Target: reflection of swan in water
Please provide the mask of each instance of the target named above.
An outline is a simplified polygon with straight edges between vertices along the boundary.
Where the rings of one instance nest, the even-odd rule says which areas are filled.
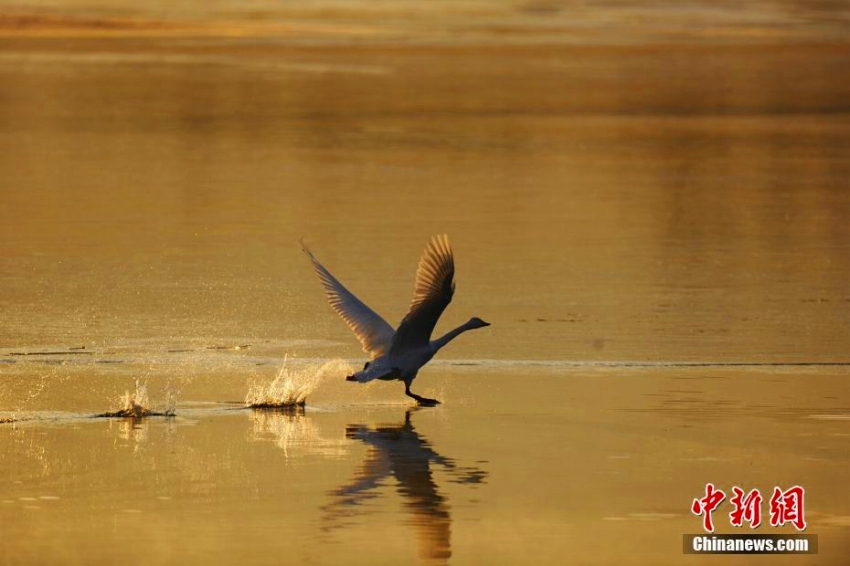
[[[416,529],[421,558],[443,561],[451,556],[450,530],[451,518],[446,497],[440,493],[431,470],[431,463],[442,465],[457,483],[482,483],[487,476],[486,471],[470,468],[457,467],[453,459],[445,457],[436,452],[427,441],[415,431],[408,411],[402,424],[372,428],[361,425],[349,425],[346,429],[346,437],[364,442],[370,449],[351,483],[330,492],[333,500],[325,509],[329,522],[339,522],[355,514],[359,505],[380,495],[378,491],[386,478],[393,476],[397,483],[397,490],[404,500],[404,507],[411,515],[411,522]]]

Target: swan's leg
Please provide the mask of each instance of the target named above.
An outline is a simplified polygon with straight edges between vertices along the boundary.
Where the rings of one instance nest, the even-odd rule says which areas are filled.
[[[416,400],[419,405],[424,406],[435,406],[440,403],[438,400],[434,399],[425,398],[411,392],[409,383],[405,382],[405,394],[410,397]]]

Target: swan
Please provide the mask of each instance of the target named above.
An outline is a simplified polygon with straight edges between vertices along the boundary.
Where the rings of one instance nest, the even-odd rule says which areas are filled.
[[[361,370],[345,378],[349,381],[364,383],[377,379],[388,381],[399,380],[405,384],[405,394],[424,406],[433,406],[440,403],[435,399],[429,399],[411,392],[410,387],[418,372],[438,351],[455,338],[467,331],[490,325],[476,316],[434,341],[430,338],[439,318],[452,299],[454,291],[454,259],[447,235],[439,235],[432,238],[419,261],[414,288],[414,296],[406,315],[395,330],[379,315],[362,302],[335,278],[316,258],[302,240],[302,249],[310,260],[324,288],[329,304],[355,334],[370,357]]]

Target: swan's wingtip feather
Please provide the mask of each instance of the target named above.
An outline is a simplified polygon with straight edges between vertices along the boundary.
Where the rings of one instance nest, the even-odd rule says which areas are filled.
[[[443,257],[451,257],[452,253],[451,246],[448,234],[444,233],[440,234],[433,235],[426,248],[426,255],[430,253],[436,255]]]

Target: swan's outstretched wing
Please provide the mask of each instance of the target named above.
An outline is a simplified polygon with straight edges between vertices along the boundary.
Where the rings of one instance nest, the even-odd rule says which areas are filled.
[[[355,476],[353,481],[329,493],[335,497],[334,505],[357,505],[377,496],[373,492],[392,472],[390,457],[387,452],[371,447]]]
[[[454,291],[454,262],[452,252],[447,235],[433,237],[420,260],[417,271],[413,300],[392,341],[391,351],[401,353],[411,348],[427,346],[432,332],[439,318],[452,299]]]
[[[334,310],[346,323],[356,335],[366,352],[370,354],[372,359],[384,354],[389,350],[395,333],[392,327],[379,315],[367,306],[341,284],[313,255],[305,244],[301,241],[302,249],[310,259],[317,274],[325,290],[329,304]]]

